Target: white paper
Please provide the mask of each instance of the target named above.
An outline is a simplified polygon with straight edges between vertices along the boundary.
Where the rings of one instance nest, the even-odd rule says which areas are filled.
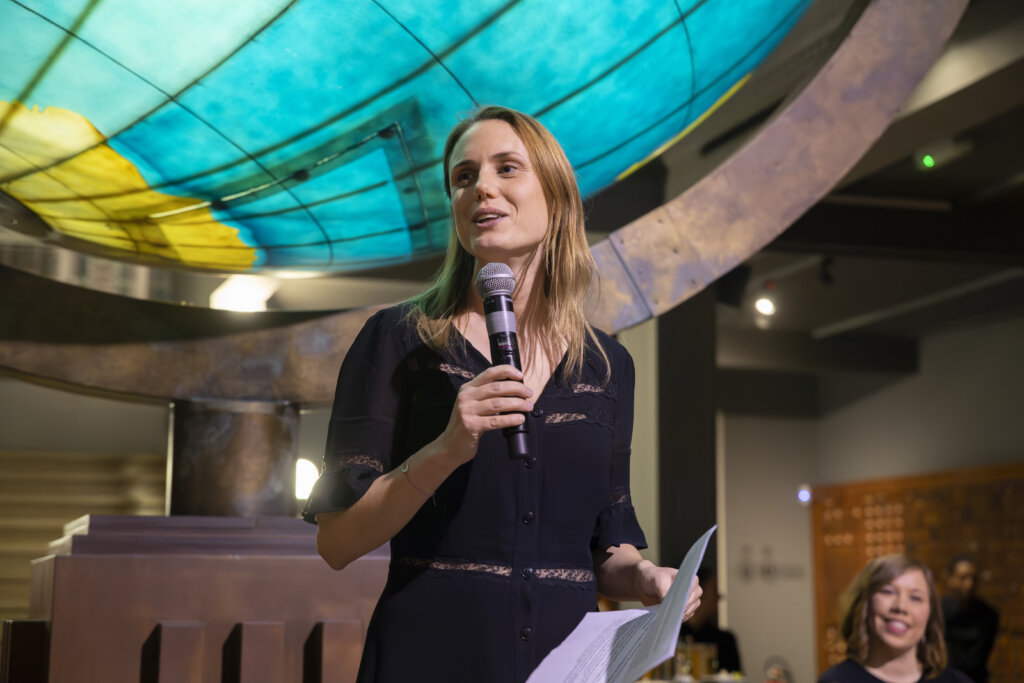
[[[641,609],[588,613],[568,637],[546,657],[530,676],[526,683],[632,683],[645,673],[675,654],[681,624],[691,585],[702,560],[710,538],[716,529],[716,524],[691,546],[679,568],[675,581],[660,605]]]

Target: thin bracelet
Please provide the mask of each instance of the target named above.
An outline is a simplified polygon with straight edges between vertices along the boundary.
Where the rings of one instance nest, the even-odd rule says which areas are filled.
[[[409,467],[409,458],[402,465],[400,469],[405,476],[409,484],[418,492],[423,496],[433,498],[434,493],[429,493],[424,491],[412,481],[411,477],[408,473]]]

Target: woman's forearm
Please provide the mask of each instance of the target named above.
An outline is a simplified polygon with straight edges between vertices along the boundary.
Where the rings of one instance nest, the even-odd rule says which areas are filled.
[[[401,463],[391,471],[377,478],[357,502],[345,510],[317,514],[317,551],[333,569],[341,569],[357,558],[387,542],[407,524],[433,492],[454,470],[457,465],[441,447],[437,440],[428,444]]]
[[[611,546],[604,551],[594,554],[594,564],[599,593],[610,599],[618,601],[639,601],[648,606],[660,603],[670,589],[678,572],[675,568],[658,566],[642,557],[636,547],[628,544],[623,544],[617,547]],[[699,604],[700,590],[692,591],[687,602],[686,619],[690,616]]]
[[[641,601],[639,589],[639,575],[642,563],[652,564],[649,560],[644,560],[635,546],[623,544],[619,546],[610,546],[604,551],[594,553],[594,565],[597,582],[598,592],[609,599],[617,601]]]

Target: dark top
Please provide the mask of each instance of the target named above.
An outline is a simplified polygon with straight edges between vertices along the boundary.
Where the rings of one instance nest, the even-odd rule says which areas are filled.
[[[949,665],[963,671],[976,683],[987,683],[989,676],[987,662],[995,643],[999,619],[998,612],[980,599],[974,597],[963,606],[952,596],[944,596],[941,605],[945,623],[945,639],[947,647]]]
[[[718,670],[733,672],[742,672],[742,667],[736,638],[731,632],[720,628],[715,624],[709,622],[696,629],[685,621],[680,628],[680,639],[692,638],[694,642],[716,644]]]
[[[818,683],[886,683],[869,673],[859,664],[851,659],[847,659],[825,671],[818,679]],[[961,672],[951,668],[946,668],[935,678],[927,679],[923,677],[919,679],[919,683],[971,683],[969,678]]]
[[[581,377],[566,382],[562,380],[563,358],[528,416],[530,456],[511,458],[501,431],[484,432],[475,459],[455,470],[392,541],[389,577],[369,625],[358,678],[361,683],[423,681],[524,681],[533,669],[596,605],[592,552],[623,543],[647,547],[629,496],[629,461],[633,411],[634,367],[626,350],[605,334],[598,335],[611,361],[611,380],[605,384],[605,368],[599,354],[589,349]],[[302,514],[310,522],[318,512],[345,509],[361,497],[373,481],[439,435],[447,425],[458,388],[487,368],[490,363],[468,342],[463,350],[439,353],[424,345],[398,306],[375,314],[366,324],[343,361],[334,403],[323,470]]]

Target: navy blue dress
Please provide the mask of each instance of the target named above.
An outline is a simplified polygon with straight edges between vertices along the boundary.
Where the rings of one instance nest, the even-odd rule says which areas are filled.
[[[819,678],[817,683],[885,683],[885,682],[866,671],[863,666],[852,659],[847,659],[825,671]],[[918,683],[973,683],[966,675],[955,669],[947,667],[935,677],[929,679],[922,676]]]
[[[611,380],[605,383],[605,366],[599,354],[589,349],[581,377],[565,382],[559,364],[527,419],[530,435],[530,456],[511,458],[501,431],[485,432],[474,460],[456,469],[391,542],[391,560],[387,582],[369,625],[358,678],[361,683],[487,681],[493,683],[524,681],[546,654],[566,637],[588,611],[597,610],[591,552],[624,543],[646,547],[629,495],[629,461],[633,414],[634,367],[628,352],[611,337],[597,333],[611,362]],[[342,364],[333,408],[323,469],[302,516],[310,522],[318,512],[342,510],[358,500],[377,477],[392,469],[445,430],[459,387],[487,368],[490,362],[471,345],[441,354],[429,348],[418,337],[402,306],[375,313],[358,336]]]

